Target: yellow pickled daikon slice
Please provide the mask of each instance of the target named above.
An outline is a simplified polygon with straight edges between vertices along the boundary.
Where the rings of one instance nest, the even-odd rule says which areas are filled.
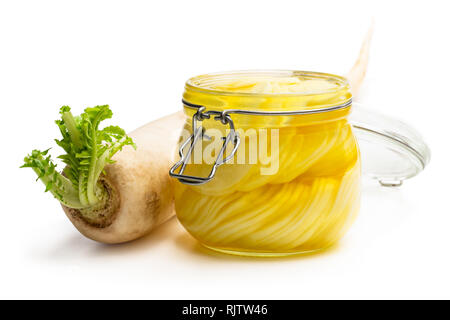
[[[265,250],[293,250],[297,248],[308,249],[318,248],[331,244],[338,239],[345,229],[353,220],[357,211],[354,204],[359,196],[359,165],[354,165],[343,176],[332,178],[297,179],[289,183],[263,186],[250,192],[238,192],[225,196],[207,196],[201,195],[188,188],[182,195],[185,200],[177,209],[177,213],[181,221],[189,231],[208,245],[233,248]]]
[[[337,84],[323,79],[312,79],[293,76],[279,77],[261,76],[259,77],[242,77],[236,80],[236,79],[223,80],[219,83],[215,85],[209,86],[212,89],[231,92],[268,94],[275,93],[313,93],[324,92],[336,88]]]

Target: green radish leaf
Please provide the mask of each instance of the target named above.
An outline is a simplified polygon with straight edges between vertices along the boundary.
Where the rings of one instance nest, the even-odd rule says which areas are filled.
[[[107,194],[99,184],[98,180],[106,164],[114,162],[110,159],[125,146],[130,145],[136,148],[131,138],[127,136],[124,130],[117,126],[108,126],[99,130],[100,122],[111,118],[113,114],[108,105],[103,105],[90,108],[86,108],[80,116],[74,117],[69,106],[64,106],[60,108],[61,119],[55,121],[61,134],[62,139],[55,139],[56,144],[65,151],[58,158],[66,165],[63,174],[57,172],[56,167],[48,154],[49,149],[44,151],[34,150],[25,158],[22,167],[32,168],[46,187],[45,191],[51,192],[60,202],[69,207],[78,209],[92,207],[105,200]]]

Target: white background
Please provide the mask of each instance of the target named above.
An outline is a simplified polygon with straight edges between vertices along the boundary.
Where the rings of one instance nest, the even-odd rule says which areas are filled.
[[[449,145],[450,21],[445,1],[232,1],[0,1],[0,104],[1,112],[0,298],[450,298],[450,278]],[[32,171],[18,168],[23,158],[31,149],[53,147],[58,131],[54,123],[61,105],[70,105],[78,114],[84,107],[108,103],[114,111],[114,122],[129,130],[181,108],[180,101],[185,79],[195,75],[224,70],[265,68],[313,70],[345,74],[353,64],[373,16],[375,29],[367,78],[358,100],[381,112],[400,117],[422,132],[432,151],[432,160],[424,172],[396,190],[365,184],[359,219],[337,248],[322,254],[283,259],[250,259],[208,253],[197,245],[174,219],[143,239],[124,245],[106,246],[82,237],[66,218],[59,205],[36,179]]]

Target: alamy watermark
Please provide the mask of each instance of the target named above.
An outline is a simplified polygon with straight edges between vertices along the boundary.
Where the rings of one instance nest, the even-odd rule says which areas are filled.
[[[240,144],[234,156],[223,164],[225,165],[242,164],[259,165],[261,175],[273,175],[277,173],[279,169],[279,129],[275,128],[262,128],[256,129],[251,128],[247,129],[236,129],[235,132],[240,136]],[[185,163],[190,164],[204,164],[213,165],[216,161],[224,142],[224,138],[230,133],[230,129],[225,130],[221,130],[214,128],[209,128],[204,130],[202,138],[197,141],[193,147],[192,153]],[[181,134],[182,141],[186,141],[193,133],[188,130],[183,130]],[[229,143],[224,154],[224,158],[231,154],[233,147],[233,143]],[[185,149],[189,148],[188,144]]]

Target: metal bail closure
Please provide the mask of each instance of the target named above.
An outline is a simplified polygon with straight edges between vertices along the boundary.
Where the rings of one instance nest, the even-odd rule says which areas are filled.
[[[205,111],[205,106],[200,106],[192,118],[192,135],[184,142],[182,144],[179,149],[180,160],[170,169],[169,174],[172,177],[176,178],[182,183],[190,185],[201,185],[211,180],[214,176],[218,167],[233,158],[240,144],[240,139],[239,135],[235,130],[234,124],[230,116],[226,111],[222,112],[216,111]],[[213,115],[215,120],[220,121],[225,125],[229,124],[230,131],[226,137],[222,137],[223,141],[223,144],[208,177],[200,177],[183,174],[186,168],[187,163],[191,157],[195,144],[200,140],[207,136],[204,133],[204,129],[201,125],[197,126],[197,121],[202,121],[205,119],[210,119],[211,115]],[[225,150],[230,142],[233,143],[233,148],[230,154],[225,157]],[[184,148],[190,143],[189,149],[184,154]],[[178,174],[175,172],[179,168]]]
[[[329,112],[343,109],[350,108],[352,104],[351,98],[341,104],[313,109],[286,111],[264,111],[237,109],[231,109],[220,112],[212,110],[205,112],[205,106],[190,103],[184,100],[182,102],[185,107],[197,110],[192,119],[193,134],[180,146],[179,153],[181,158],[169,171],[170,176],[176,178],[182,183],[192,185],[198,185],[203,184],[209,181],[213,178],[218,167],[233,158],[240,143],[240,138],[238,134],[235,130],[234,124],[229,114],[253,115],[258,116],[280,116],[303,115]],[[192,152],[196,143],[205,136],[202,126],[197,127],[197,121],[202,121],[210,118],[212,114],[215,120],[221,121],[224,125],[228,124],[230,128],[230,133],[225,137],[221,137],[224,141],[222,147],[209,175],[205,177],[192,176],[183,174],[185,170],[187,163],[191,157]],[[225,151],[230,141],[234,146],[229,156],[224,157]],[[184,149],[190,142],[190,146],[186,154],[184,154]],[[178,173],[174,172],[179,168]]]

